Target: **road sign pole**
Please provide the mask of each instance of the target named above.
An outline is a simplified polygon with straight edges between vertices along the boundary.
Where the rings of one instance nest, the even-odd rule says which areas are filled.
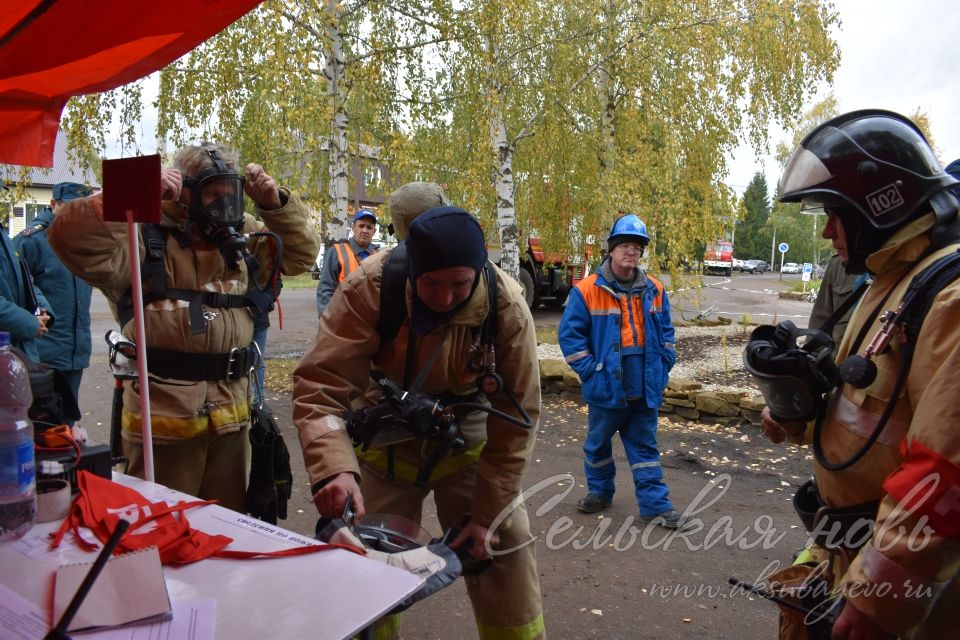
[[[789,249],[789,245],[785,242],[781,242],[778,247],[778,249],[781,255],[780,275],[779,278],[782,282],[782,278],[784,259],[785,254]]]

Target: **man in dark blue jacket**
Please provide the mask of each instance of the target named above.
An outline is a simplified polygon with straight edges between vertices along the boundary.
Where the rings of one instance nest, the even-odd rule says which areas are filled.
[[[607,242],[609,254],[594,274],[580,281],[570,293],[558,332],[559,343],[567,361],[581,379],[583,399],[589,404],[588,431],[584,444],[584,467],[589,493],[576,506],[583,513],[595,513],[611,506],[615,487],[615,467],[611,444],[613,435],[619,431],[633,476],[641,522],[658,524],[670,528],[681,528],[685,519],[672,505],[663,476],[656,439],[658,412],[671,369],[676,359],[669,301],[661,282],[639,268],[639,261],[649,240],[645,224],[634,214],[621,216],[614,224]]]
[[[47,239],[47,229],[55,218],[56,211],[66,202],[77,198],[89,196],[92,192],[87,186],[70,182],[63,182],[54,185],[50,207],[42,209],[34,219],[29,227],[14,239],[14,245],[20,255],[24,257],[34,281],[46,296],[57,317],[56,325],[51,327],[49,332],[36,342],[40,362],[59,369],[67,378],[75,398],[79,398],[79,389],[84,369],[88,367],[91,353],[90,305],[92,289],[88,284],[73,275],[61,262],[50,246]]]

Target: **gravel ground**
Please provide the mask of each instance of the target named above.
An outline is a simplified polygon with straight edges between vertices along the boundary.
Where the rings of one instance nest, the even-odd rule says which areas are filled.
[[[702,383],[707,390],[757,391],[748,373],[743,370],[741,355],[746,339],[753,328],[739,325],[719,325],[715,326],[683,326],[675,328],[678,351],[678,359],[670,377],[694,380]],[[538,347],[539,359],[564,359],[558,344],[540,343]]]

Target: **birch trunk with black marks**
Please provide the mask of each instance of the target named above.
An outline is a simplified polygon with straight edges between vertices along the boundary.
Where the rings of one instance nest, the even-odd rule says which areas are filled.
[[[326,59],[324,74],[328,82],[327,91],[331,108],[330,134],[328,140],[328,194],[330,201],[330,217],[326,225],[326,242],[347,238],[349,231],[348,216],[348,174],[349,162],[347,144],[347,130],[349,119],[346,109],[346,87],[344,82],[345,58],[342,34],[339,27],[341,16],[341,9],[337,0],[328,0],[327,9],[329,13],[327,27],[330,49]]]

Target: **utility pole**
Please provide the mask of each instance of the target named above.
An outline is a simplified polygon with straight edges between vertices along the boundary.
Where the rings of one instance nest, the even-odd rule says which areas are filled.
[[[774,259],[775,261],[775,250],[777,245],[776,240],[776,228],[774,225],[773,230],[773,234],[771,246],[771,259],[769,263],[772,269],[775,264]]]

